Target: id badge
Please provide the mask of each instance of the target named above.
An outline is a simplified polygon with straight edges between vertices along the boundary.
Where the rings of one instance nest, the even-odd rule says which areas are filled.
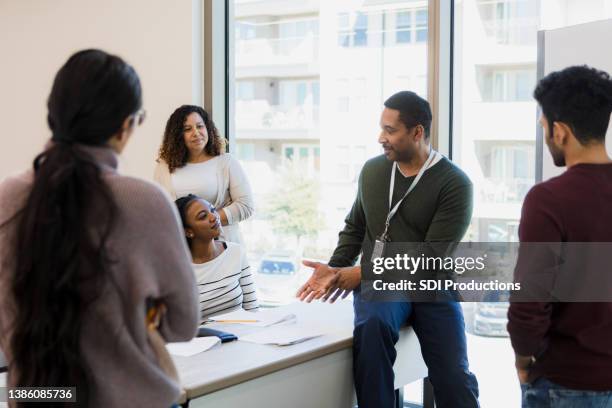
[[[380,239],[376,239],[375,241],[371,259],[372,261],[377,258],[381,258],[383,257],[385,242]]]

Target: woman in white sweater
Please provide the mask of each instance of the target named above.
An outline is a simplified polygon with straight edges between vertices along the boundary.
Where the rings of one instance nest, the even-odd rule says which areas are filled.
[[[242,246],[231,242],[224,242],[217,239],[222,231],[219,214],[210,203],[192,194],[175,200],[185,232],[185,236],[192,256],[192,266],[195,274],[199,296],[201,322],[215,315],[241,309],[253,311],[258,309],[255,283]]]
[[[226,241],[243,243],[238,223],[250,217],[254,210],[253,198],[249,182],[244,171],[237,160],[225,151],[225,141],[219,134],[209,114],[199,106],[183,105],[174,111],[167,122],[154,176],[155,180],[165,188],[174,199],[194,194],[210,202],[217,210],[224,228],[220,238]]]

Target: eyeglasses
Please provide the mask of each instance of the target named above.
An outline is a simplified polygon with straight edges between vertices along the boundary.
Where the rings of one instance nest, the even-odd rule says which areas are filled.
[[[141,109],[138,111],[133,115],[134,119],[134,123],[138,125],[138,126],[142,125],[146,118],[146,110],[142,109]]]

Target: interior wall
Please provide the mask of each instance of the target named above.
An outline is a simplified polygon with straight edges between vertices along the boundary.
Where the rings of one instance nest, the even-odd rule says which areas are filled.
[[[193,33],[201,32],[201,20],[194,18],[192,10],[201,9],[201,0],[103,0],[0,0],[0,178],[18,172],[31,165],[31,161],[51,135],[46,122],[46,102],[55,73],[73,52],[86,48],[98,48],[119,55],[134,67],[142,80],[144,107],[147,111],[147,120],[135,133],[122,156],[121,169],[122,173],[151,179],[156,157],[166,120],[177,106],[201,100],[203,76],[196,72],[202,66],[193,59],[203,58],[196,43],[202,39]]]
[[[590,46],[594,44],[612,44],[612,19],[608,19],[546,31],[544,39],[544,50],[540,52],[541,64],[544,64],[544,75],[574,65],[581,65],[586,64],[612,74],[612,54],[601,51],[600,47]],[[543,140],[541,141],[543,153],[542,164],[543,181],[558,175],[565,171],[565,167],[556,167]],[[606,137],[607,154],[612,155],[612,126],[609,125]]]

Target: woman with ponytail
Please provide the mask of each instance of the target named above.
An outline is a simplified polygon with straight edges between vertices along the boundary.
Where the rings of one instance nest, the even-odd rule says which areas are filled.
[[[177,213],[166,194],[151,183],[120,175],[117,171],[118,157],[138,125],[144,120],[140,81],[134,69],[118,57],[99,50],[86,50],[74,54],[57,73],[48,101],[48,123],[53,135],[45,150],[35,158],[32,170],[4,181],[0,186],[0,347],[6,355],[8,366],[8,387],[76,387],[77,403],[64,404],[71,407],[169,407],[179,396],[179,385],[165,373],[147,336],[146,306],[152,300],[164,310],[159,329],[165,341],[185,341],[195,336],[198,319],[197,291]],[[27,407],[28,403],[16,403],[17,407]]]

